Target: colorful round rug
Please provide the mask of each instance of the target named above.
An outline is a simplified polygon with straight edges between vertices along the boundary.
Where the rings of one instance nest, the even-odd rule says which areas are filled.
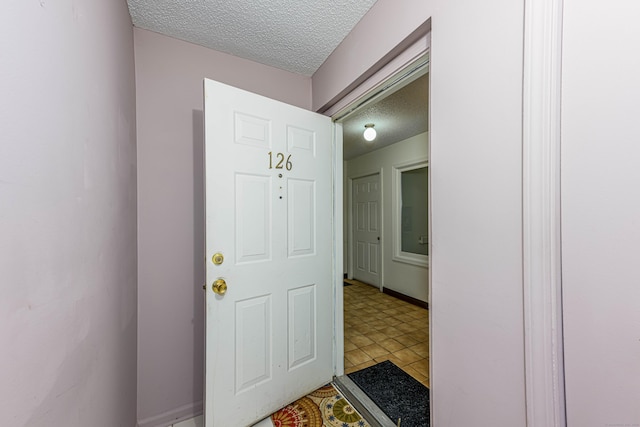
[[[326,423],[325,425],[332,427],[365,427],[367,424],[346,399],[344,399],[341,395],[333,393],[333,396],[323,399],[320,405],[320,410]]]
[[[308,396],[322,399],[335,396],[335,395],[339,393],[337,391],[331,384],[327,384],[311,393]]]
[[[309,397],[303,397],[279,411],[271,415],[271,418],[275,427],[322,427],[323,425],[322,416],[318,407]]]

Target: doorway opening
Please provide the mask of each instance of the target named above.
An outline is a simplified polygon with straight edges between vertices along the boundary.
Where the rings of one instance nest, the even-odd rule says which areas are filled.
[[[353,379],[355,373],[390,361],[423,386],[429,387],[429,316],[428,312],[429,280],[429,238],[428,191],[424,190],[419,202],[411,205],[402,186],[404,171],[420,171],[413,180],[425,177],[424,188],[428,188],[428,165],[429,157],[428,122],[429,64],[428,55],[425,55],[332,117],[342,126],[343,143],[344,239],[344,266],[345,286],[343,290],[344,318],[344,336],[336,338],[344,340],[344,371],[338,370],[337,384],[345,394],[363,405],[358,409],[386,426],[390,418]],[[372,123],[378,135],[371,143],[364,140],[363,132]],[[423,408],[428,415],[428,403],[425,399]],[[390,419],[395,426],[398,420]]]

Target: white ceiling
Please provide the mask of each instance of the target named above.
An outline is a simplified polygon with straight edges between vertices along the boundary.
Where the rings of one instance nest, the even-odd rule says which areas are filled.
[[[312,75],[374,4],[377,0],[127,0],[134,26],[152,31],[260,63],[307,76]],[[427,102],[428,96],[427,77],[423,77],[374,104],[354,112],[343,121],[344,137],[344,158],[350,159],[421,133],[427,131]],[[374,123],[378,135],[374,143],[365,143],[362,134],[365,123]]]
[[[152,31],[264,64],[307,76],[311,76],[373,5],[375,0],[142,0],[127,0],[134,26]]]

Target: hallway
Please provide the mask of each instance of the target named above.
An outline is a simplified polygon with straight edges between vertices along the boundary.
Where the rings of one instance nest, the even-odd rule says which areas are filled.
[[[345,279],[350,285],[344,287],[345,373],[348,374],[386,360],[390,360],[425,386],[429,387],[429,311],[380,292],[376,288],[358,281]]]

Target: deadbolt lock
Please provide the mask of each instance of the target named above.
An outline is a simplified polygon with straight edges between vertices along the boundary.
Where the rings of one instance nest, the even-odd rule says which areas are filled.
[[[213,292],[219,295],[224,296],[227,291],[227,285],[224,279],[218,279],[213,283],[212,288]]]
[[[224,259],[224,257],[222,253],[215,253],[212,258],[212,262],[216,265],[220,265],[223,263]]]

